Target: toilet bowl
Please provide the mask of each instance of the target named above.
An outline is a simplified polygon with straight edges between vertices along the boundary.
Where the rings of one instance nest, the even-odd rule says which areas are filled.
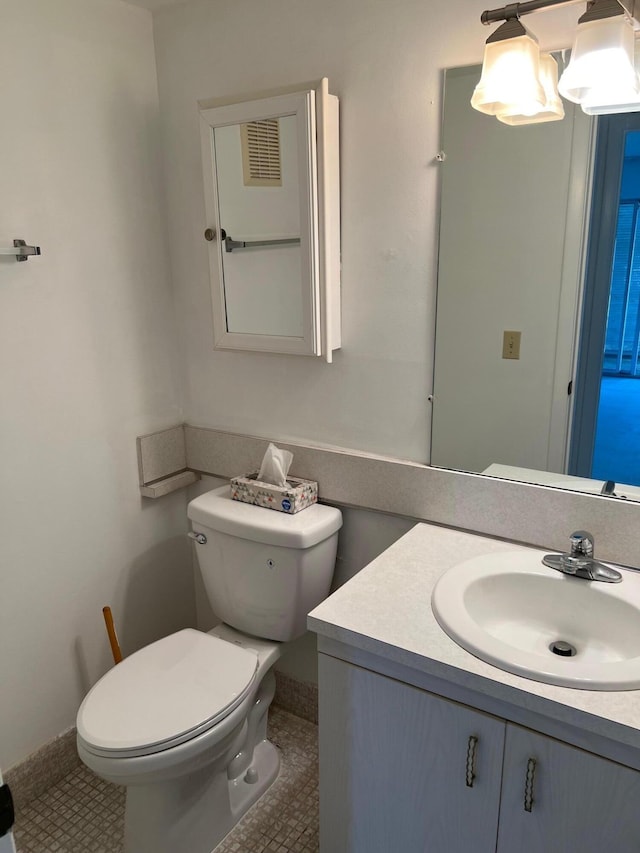
[[[266,739],[267,711],[276,687],[271,668],[280,655],[280,644],[247,637],[222,624],[209,633],[186,629],[149,645],[108,672],[87,695],[78,712],[78,752],[83,762],[98,775],[115,784],[127,786],[125,817],[125,850],[129,853],[209,853],[276,778],[280,761],[276,750]]]
[[[280,762],[277,750],[267,739],[267,712],[275,692],[274,666],[285,642],[303,634],[306,613],[328,594],[335,561],[337,533],[342,523],[338,509],[316,505],[293,517],[231,501],[228,486],[202,495],[189,505],[189,516],[198,523],[199,543],[196,551],[212,606],[225,621],[208,633],[187,628],[160,640],[126,658],[103,677],[86,696],[77,714],[77,745],[81,760],[103,779],[127,787],[125,813],[125,853],[210,853],[277,777]]]

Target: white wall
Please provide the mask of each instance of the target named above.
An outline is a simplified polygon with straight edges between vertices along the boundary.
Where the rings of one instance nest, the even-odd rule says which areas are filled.
[[[10,258],[0,261],[0,374],[2,473],[0,492],[0,685],[0,765],[7,768],[74,723],[77,707],[86,690],[111,664],[100,607],[111,604],[125,653],[195,620],[190,554],[185,542],[185,497],[180,494],[149,503],[138,496],[135,436],[182,420],[179,379],[160,182],[157,89],[150,13],[112,0],[22,0],[4,4],[0,32],[0,104],[3,110],[0,143],[0,246],[19,236],[42,246],[42,256],[19,264]]]
[[[442,68],[479,62],[489,31],[478,22],[482,7],[470,0],[459,2],[412,0],[271,0],[267,5],[259,0],[193,0],[188,4],[160,10],[154,16],[173,280],[178,320],[186,358],[185,417],[189,423],[276,439],[333,445],[424,462],[429,461],[430,403],[434,334],[439,172],[434,158],[440,146]],[[211,319],[204,209],[197,101],[295,84],[328,76],[331,92],[340,97],[343,345],[330,366],[310,358],[214,351]],[[407,521],[377,514],[346,510],[336,578],[343,582],[404,532]],[[568,46],[577,15],[571,8],[536,17],[534,29],[544,49]],[[307,681],[315,679],[314,637],[306,635],[279,664],[279,668]],[[213,617],[197,584],[200,627],[207,627]]]
[[[186,417],[192,423],[258,435],[329,444],[422,461],[428,458],[435,291],[438,169],[433,160],[439,146],[441,68],[480,61],[488,30],[478,22],[483,7],[476,2],[359,0],[237,0],[233,3],[196,1],[160,11],[154,16],[174,279],[179,317],[187,358]],[[332,365],[299,357],[214,352],[212,348],[205,227],[196,100],[260,90],[313,79],[328,75],[331,91],[340,96],[341,122],[343,347]],[[536,16],[534,29],[543,47],[567,46],[576,12],[571,8]]]
[[[418,460],[427,459],[436,244],[440,69],[479,60],[487,31],[479,25],[477,3],[415,0],[322,0],[203,0],[158,11],[155,30],[162,108],[160,125],[149,14],[114,0],[25,0],[4,6],[0,36],[1,171],[0,243],[19,237],[41,244],[43,256],[18,265],[11,259],[0,261],[0,338],[2,421],[0,648],[0,764],[6,768],[72,724],[82,694],[110,664],[99,608],[113,606],[125,652],[195,620],[189,553],[183,540],[185,500],[181,493],[152,504],[138,498],[134,436],[180,421],[180,354],[175,347],[167,259],[170,247],[181,344],[187,361],[185,413],[190,422],[268,436],[329,443]],[[324,76],[341,99],[344,347],[331,366],[309,358],[213,352],[196,99],[291,84]],[[551,43],[550,29],[577,16],[572,8],[535,17],[535,29],[545,48],[569,43],[568,22]],[[398,535],[393,521],[375,533],[368,522],[353,534],[365,560],[380,537]],[[157,157],[159,137],[163,135],[170,228],[164,229]]]

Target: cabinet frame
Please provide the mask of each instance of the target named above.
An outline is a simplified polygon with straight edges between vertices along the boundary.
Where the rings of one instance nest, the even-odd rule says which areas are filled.
[[[400,650],[389,648],[388,656],[375,651],[375,644],[367,650],[318,633],[318,651],[406,683],[514,723],[633,769],[640,771],[640,750],[633,741],[625,739],[623,725],[619,740],[599,733],[590,714],[584,714],[585,726],[569,720],[576,717],[575,708],[562,715],[557,713],[546,715],[531,708],[526,694],[507,685],[501,685],[498,691],[494,682],[490,692],[484,689],[484,679],[474,674]]]
[[[230,98],[214,99],[199,102],[200,126],[206,221],[210,275],[214,340],[214,348],[322,357],[329,364],[333,358],[333,351],[341,347],[339,121],[338,98],[329,94],[327,77],[315,83]],[[256,120],[282,117],[293,114],[296,118],[298,144],[302,310],[302,336],[290,336],[228,331],[224,277],[222,229],[218,193],[218,181],[214,132],[215,128]]]

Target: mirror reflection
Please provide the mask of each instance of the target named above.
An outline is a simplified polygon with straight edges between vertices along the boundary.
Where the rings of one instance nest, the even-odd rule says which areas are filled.
[[[640,500],[640,383],[636,381],[639,361],[640,253],[634,252],[640,194],[640,123],[637,113],[594,119],[567,102],[564,121],[518,127],[507,126],[473,110],[469,103],[481,69],[476,66],[446,71],[443,141],[441,220],[431,454],[432,465]]]
[[[334,350],[341,347],[340,284],[339,104],[337,96],[329,94],[328,78],[321,78],[309,89],[309,83],[269,92],[199,102],[206,221],[203,229],[209,257],[214,349],[219,349],[318,357],[331,364]]]
[[[285,116],[217,127],[213,131],[217,172],[219,215],[224,230],[222,256],[227,331],[235,333],[302,337],[303,331],[302,280],[300,237],[300,211],[296,120],[294,115]]]

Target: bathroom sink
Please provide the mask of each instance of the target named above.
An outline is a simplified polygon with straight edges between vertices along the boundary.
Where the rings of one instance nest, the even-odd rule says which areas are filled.
[[[432,595],[432,608],[439,625],[459,645],[479,658],[504,670],[546,683],[582,689],[606,691],[640,689],[640,573],[625,570],[622,583],[608,584],[567,576],[541,564],[542,552],[514,551],[475,557],[452,567],[438,580]]]

